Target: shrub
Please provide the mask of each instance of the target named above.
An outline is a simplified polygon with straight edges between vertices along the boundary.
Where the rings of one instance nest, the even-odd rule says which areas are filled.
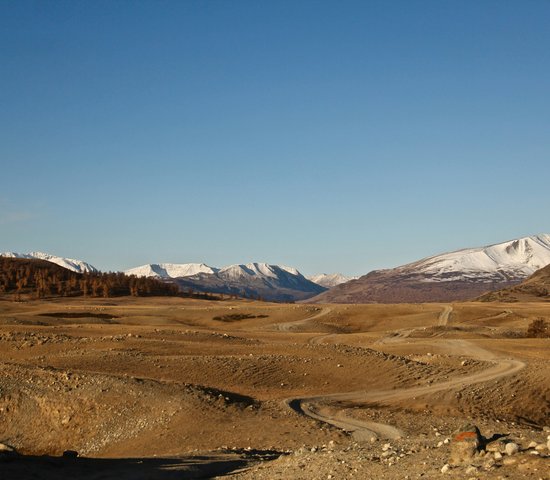
[[[550,338],[550,324],[542,318],[537,318],[530,323],[527,330],[526,336],[532,338]]]

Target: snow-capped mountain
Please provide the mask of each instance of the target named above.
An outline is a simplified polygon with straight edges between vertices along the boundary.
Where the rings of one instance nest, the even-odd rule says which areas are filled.
[[[550,264],[550,234],[541,234],[477,248],[469,248],[430,257],[392,269],[374,271],[352,282],[341,284],[310,300],[316,302],[354,303],[373,302],[390,303],[464,300],[473,298],[486,292],[516,285],[544,266]]]
[[[426,275],[426,281],[440,281],[469,280],[485,282],[523,280],[539,269],[550,264],[550,235],[542,234],[509,241],[484,247],[466,249],[427,258],[398,268],[404,272],[414,272]]]
[[[306,277],[311,281],[326,288],[331,288],[335,286],[358,278],[359,277],[349,277],[339,273],[327,274],[324,273]]]
[[[123,273],[135,275],[168,279],[172,279],[185,290],[230,294],[279,301],[291,301],[308,298],[324,291],[324,288],[307,279],[295,268],[264,263],[235,264],[220,268],[211,267],[201,263],[179,264],[168,264],[164,263],[145,265],[127,270]]]
[[[203,263],[191,263],[181,264],[164,263],[160,264],[148,264],[126,270],[124,273],[127,275],[135,275],[139,277],[153,277],[166,279],[184,277],[196,275],[200,273],[204,273],[211,274],[216,273],[219,269],[211,267]]]
[[[297,269],[290,267],[275,265],[270,265],[266,263],[250,263],[246,264],[237,264],[224,267],[218,271],[218,276],[230,280],[239,280],[262,279],[267,283],[275,282],[279,283],[284,280],[289,286],[301,284],[303,279],[305,279]]]
[[[90,273],[99,272],[96,268],[84,261],[56,256],[41,252],[32,252],[27,254],[23,254],[14,252],[5,252],[0,254],[0,256],[14,258],[36,259],[48,261],[77,273]]]

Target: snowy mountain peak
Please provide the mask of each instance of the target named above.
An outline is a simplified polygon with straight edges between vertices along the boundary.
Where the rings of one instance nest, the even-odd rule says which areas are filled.
[[[351,280],[357,279],[357,277],[349,277],[339,273],[327,274],[323,273],[307,277],[310,281],[327,288],[331,288],[335,286],[340,284],[345,283]]]
[[[272,265],[265,263],[250,263],[246,264],[237,264],[224,267],[220,270],[220,274],[227,276],[231,278],[248,277],[278,278],[282,272],[295,276],[299,276],[302,277],[301,273],[295,268],[286,266]]]
[[[428,276],[430,281],[475,280],[482,281],[515,280],[524,279],[539,269],[550,264],[550,234],[540,234],[482,247],[465,249],[430,257],[398,268],[404,272],[411,271]]]
[[[190,263],[182,264],[163,263],[159,264],[148,264],[126,270],[124,273],[128,275],[135,275],[139,277],[152,277],[168,279],[169,278],[176,278],[192,276],[202,273],[211,274],[216,273],[219,269],[211,267],[203,263]]]
[[[80,273],[93,273],[98,271],[95,267],[83,261],[74,259],[60,257],[41,252],[31,252],[27,254],[23,254],[14,252],[5,252],[0,254],[0,256],[6,257],[17,258],[36,259],[48,261],[75,272]]]

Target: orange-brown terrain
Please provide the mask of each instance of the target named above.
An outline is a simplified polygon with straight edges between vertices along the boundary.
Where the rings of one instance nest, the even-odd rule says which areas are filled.
[[[528,326],[535,318],[550,318],[550,302],[365,305],[293,305],[231,300],[217,301],[166,297],[97,299],[69,298],[15,302],[7,297],[0,301],[0,443],[0,478],[121,478],[135,479],[208,478],[227,475],[240,479],[396,478],[549,478],[547,438],[550,433],[550,339],[525,337]],[[468,462],[452,464],[453,432],[469,421],[479,427],[484,442]],[[520,451],[506,454],[506,443],[516,443]],[[503,451],[493,445],[498,437]]]

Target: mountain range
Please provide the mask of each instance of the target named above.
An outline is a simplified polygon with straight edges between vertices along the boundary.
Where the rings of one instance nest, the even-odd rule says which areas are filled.
[[[474,298],[486,292],[516,285],[544,266],[550,264],[550,235],[542,234],[477,248],[463,249],[426,258],[415,262],[391,269],[373,271],[358,279],[339,285],[320,295],[307,300],[316,303],[394,303],[448,301],[463,300]]]
[[[329,274],[324,273],[306,277],[311,281],[326,288],[331,288],[335,286],[359,278],[357,277],[349,277],[339,273]]]
[[[147,276],[168,279],[178,284],[182,289],[203,292],[207,292],[258,298],[270,301],[291,301],[302,300],[316,295],[323,292],[326,288],[307,279],[296,268],[262,263],[237,264],[220,268],[211,267],[207,265],[194,263],[188,264],[149,264],[127,270],[123,273],[141,276]]]
[[[264,263],[237,264],[219,268],[200,263],[175,264],[171,263],[148,264],[126,270],[125,274],[154,278],[178,284],[180,289],[259,298],[270,301],[303,301],[315,303],[385,303],[428,302],[466,300],[478,297],[488,292],[510,288],[519,284],[539,269],[550,264],[550,234],[541,234],[477,248],[469,248],[433,256],[395,268],[373,271],[359,278],[352,278],[339,274],[320,274],[306,278],[295,268]],[[6,252],[0,256],[46,260],[78,273],[97,272],[96,268],[84,261],[60,257],[39,252],[25,254]]]
[[[0,254],[1,257],[16,258],[30,259],[45,260],[77,273],[96,273],[100,271],[88,263],[81,260],[60,257],[41,252],[33,252],[24,254],[13,252],[5,252]]]

